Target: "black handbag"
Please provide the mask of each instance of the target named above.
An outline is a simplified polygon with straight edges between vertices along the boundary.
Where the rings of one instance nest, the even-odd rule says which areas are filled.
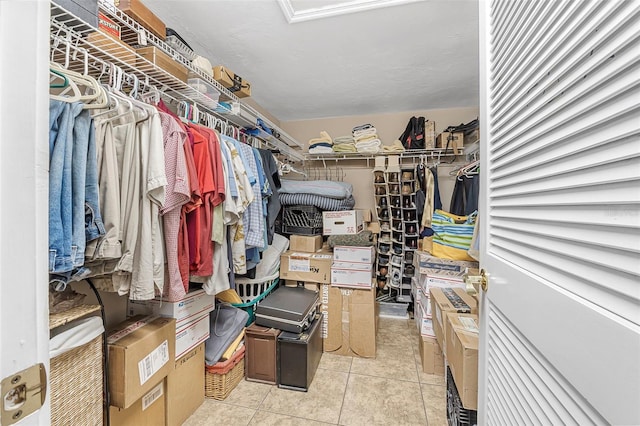
[[[407,150],[420,150],[425,149],[425,117],[417,117],[413,116],[409,121],[403,133],[399,138],[403,146]]]

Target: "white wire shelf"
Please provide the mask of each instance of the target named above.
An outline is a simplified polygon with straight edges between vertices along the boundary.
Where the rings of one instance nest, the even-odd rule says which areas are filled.
[[[328,161],[371,160],[381,156],[386,157],[393,156],[397,156],[401,159],[421,159],[419,158],[435,159],[459,156],[464,157],[464,153],[453,153],[451,149],[436,148],[438,149],[414,150],[410,150],[399,152],[381,152],[373,154],[361,153],[347,153],[305,154],[305,161]]]
[[[198,109],[241,128],[255,128],[259,117],[280,135],[280,139],[263,132],[255,137],[270,147],[280,152],[294,162],[304,160],[303,154],[293,148],[301,145],[267,119],[248,106],[241,103],[235,95],[211,77],[192,65],[190,61],[157,37],[146,30],[131,18],[105,0],[98,0],[101,10],[121,26],[121,37],[122,43],[102,33],[56,4],[51,3],[50,51],[51,59],[68,69],[83,73],[87,73],[98,79],[107,76],[110,65],[116,65],[128,76],[135,76],[143,87],[156,89],[165,97],[178,103],[183,101],[197,105]],[[154,46],[180,64],[186,73],[196,74],[220,92],[222,101],[236,102],[240,107],[238,114],[223,114],[211,107],[211,99],[192,87],[182,80],[145,58],[132,47],[140,44],[140,36],[143,32],[148,45]]]

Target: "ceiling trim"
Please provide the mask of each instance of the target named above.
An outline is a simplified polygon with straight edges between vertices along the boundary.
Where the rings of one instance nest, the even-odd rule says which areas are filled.
[[[317,8],[312,8],[301,10],[296,10],[290,0],[277,0],[287,20],[290,24],[301,22],[360,12],[381,8],[406,4],[422,1],[425,0],[352,0],[336,4],[332,4]]]

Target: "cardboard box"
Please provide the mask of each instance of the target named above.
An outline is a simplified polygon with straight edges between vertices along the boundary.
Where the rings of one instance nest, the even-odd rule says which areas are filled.
[[[333,257],[331,253],[322,251],[317,253],[309,253],[288,251],[281,255],[280,277],[281,279],[297,281],[304,281],[320,283],[331,283],[331,266],[333,261]]]
[[[159,383],[152,387],[150,391],[136,401],[127,409],[118,408],[113,406],[109,407],[110,423],[111,426],[156,426],[165,424],[165,408],[169,405],[166,400],[165,381],[163,378]]]
[[[98,12],[98,29],[102,32],[109,35],[114,38],[119,39],[121,38],[121,27],[113,20],[109,17],[105,15],[101,12]]]
[[[427,312],[431,310],[423,305],[419,300],[415,305],[415,311],[414,316],[416,323],[418,331],[422,336],[437,338],[436,337],[433,327],[433,322],[432,315]]]
[[[154,14],[139,0],[114,0],[115,6],[117,7],[136,21],[143,27],[148,30],[162,40],[165,40],[166,36],[166,27],[163,21]]]
[[[175,361],[175,369],[166,377],[166,389],[167,401],[165,413],[166,413],[166,426],[179,426],[183,424],[191,414],[193,414],[204,401],[205,374],[204,369],[204,343],[202,343]]]
[[[464,133],[460,132],[451,133],[447,132],[443,132],[437,136],[436,143],[437,148],[448,148],[448,150],[452,150],[458,155],[464,154]]]
[[[324,284],[322,287],[320,297],[322,305],[321,309],[324,314],[322,328],[324,351],[340,355],[372,358],[376,357],[376,335],[377,313],[375,299],[375,289],[343,289]]]
[[[364,219],[363,210],[351,210],[347,211],[323,211],[323,235],[352,235],[360,233],[364,228]]]
[[[462,289],[458,288],[432,288],[430,291],[430,298],[432,315],[433,327],[435,334],[445,356],[447,356],[446,338],[445,331],[445,326],[446,314],[450,312],[457,313],[477,313],[477,307],[476,300]]]
[[[334,262],[331,268],[331,285],[338,287],[370,288],[372,287],[373,265],[366,263],[358,263]]]
[[[117,326],[109,335],[107,339],[108,344],[109,366],[108,370],[110,387],[111,404],[116,407],[126,409],[147,393],[174,369],[175,351],[175,318],[158,318],[137,316],[125,321]]]
[[[365,223],[369,223],[373,221],[373,215],[371,210],[369,209],[364,209],[363,212],[363,220]]]
[[[445,371],[443,354],[435,338],[433,337],[421,336],[418,338],[419,342],[419,350],[423,372],[429,374],[433,374],[441,376],[444,376]]]
[[[215,66],[213,69],[213,73],[214,79],[232,92],[239,98],[250,97],[251,95],[251,83],[250,83],[224,66]]]
[[[289,249],[292,251],[315,252],[321,249],[323,244],[323,239],[321,235],[308,236],[302,235],[291,235],[290,238]]]
[[[371,222],[366,224],[366,229],[374,234],[380,234],[381,230],[381,226],[379,222]]]
[[[478,262],[462,261],[448,259],[444,259],[433,256],[429,253],[419,250],[414,258],[418,263],[414,262],[420,274],[432,274],[440,276],[462,277],[467,269],[477,269],[479,266]]]
[[[176,329],[176,338],[175,359],[178,359],[195,348],[210,337],[209,311],[187,323],[183,323],[180,327]]]
[[[469,314],[461,314],[449,313],[447,316],[447,331],[446,335],[447,361],[464,408],[472,410],[477,410],[478,385],[478,332],[477,315]]]
[[[284,285],[288,287],[303,287],[306,289],[313,291],[318,292],[322,284],[318,283],[300,281],[284,280]]]
[[[333,253],[334,262],[364,263],[371,265],[375,262],[375,258],[376,252],[375,247],[363,247],[341,246],[334,246]]]
[[[136,53],[165,71],[174,76],[181,81],[187,82],[189,70],[184,66],[153,45],[152,47],[147,47],[136,49]],[[139,60],[137,66],[144,70],[144,66],[148,66],[144,61]]]
[[[462,276],[453,276],[437,274],[428,274],[423,274],[419,276],[422,281],[422,288],[426,295],[429,293],[430,289],[435,288],[465,288],[465,285]]]
[[[203,289],[190,291],[182,300],[175,302],[170,302],[157,297],[155,299],[143,301],[137,301],[129,300],[127,307],[127,316],[144,315],[151,315],[153,314],[176,319],[176,329],[182,328],[184,324],[192,321],[214,310],[215,306],[215,296],[208,295]]]
[[[431,317],[432,313],[430,300],[429,295],[424,293],[421,290],[416,300],[424,309],[424,315],[422,316],[426,316]]]
[[[92,51],[92,54],[98,58],[108,61],[113,61],[113,59],[108,55],[112,55],[121,61],[129,65],[135,65],[137,58],[133,49],[123,42],[106,33],[98,31],[87,34],[87,40],[88,42],[109,54],[107,55],[97,50]]]
[[[432,149],[436,147],[436,139],[435,122],[428,119],[425,123],[425,149]]]

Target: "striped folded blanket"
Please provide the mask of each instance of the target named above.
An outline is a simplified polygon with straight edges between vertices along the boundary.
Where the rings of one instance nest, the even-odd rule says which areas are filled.
[[[291,205],[309,205],[314,206],[322,210],[331,211],[351,210],[355,205],[355,199],[351,195],[345,199],[339,199],[324,197],[319,195],[300,193],[295,194],[279,193],[279,199],[281,204],[286,206]]]

